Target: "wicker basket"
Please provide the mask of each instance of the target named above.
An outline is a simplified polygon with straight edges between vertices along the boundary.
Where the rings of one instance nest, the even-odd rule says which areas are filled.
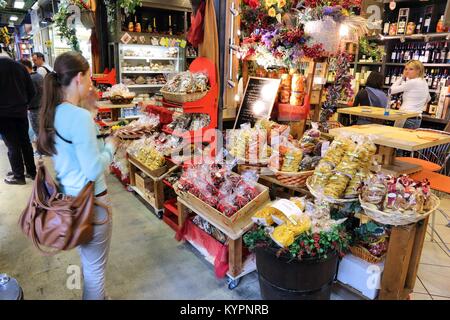
[[[110,98],[111,103],[115,105],[122,105],[131,104],[132,100],[133,102],[134,97],[130,97],[126,98],[125,97],[116,95],[111,97]]]
[[[342,204],[347,203],[358,201],[358,198],[344,199],[338,199],[327,196],[320,192],[316,190],[312,187],[312,179],[315,177],[312,175],[306,180],[306,185],[311,194],[316,198],[324,200],[330,203],[338,204]]]
[[[165,100],[173,102],[180,103],[191,102],[199,100],[205,96],[209,92],[207,91],[191,93],[177,93],[160,90]]]
[[[375,208],[371,204],[364,202],[360,198],[361,206],[364,210],[366,215],[375,221],[383,224],[396,226],[412,224],[424,219],[436,210],[440,206],[440,201],[438,197],[432,194],[433,208],[429,211],[423,214],[417,213],[411,211],[405,212],[384,212],[379,210]]]
[[[365,248],[361,246],[350,246],[350,250],[353,255],[357,257],[370,263],[378,263],[384,260],[385,255],[381,256],[382,257],[377,257],[373,255]]]
[[[280,171],[269,166],[268,168],[274,173],[277,180],[281,183],[285,185],[297,187],[304,187],[308,178],[314,173],[314,170],[298,172],[286,172]]]

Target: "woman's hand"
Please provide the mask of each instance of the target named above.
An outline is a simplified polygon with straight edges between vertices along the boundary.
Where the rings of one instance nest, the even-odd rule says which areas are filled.
[[[118,148],[120,143],[120,139],[116,137],[111,135],[111,136],[108,137],[105,142],[112,145],[115,148],[113,149],[117,149]]]

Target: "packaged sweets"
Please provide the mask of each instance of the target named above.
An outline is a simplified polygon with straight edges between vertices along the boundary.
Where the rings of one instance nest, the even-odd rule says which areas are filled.
[[[283,162],[281,167],[281,171],[288,172],[297,172],[301,161],[303,156],[303,153],[300,149],[292,148],[286,151],[283,155]]]

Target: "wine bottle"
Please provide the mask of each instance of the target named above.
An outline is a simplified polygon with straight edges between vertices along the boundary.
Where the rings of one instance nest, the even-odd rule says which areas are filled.
[[[411,54],[410,45],[408,45],[405,51],[404,56],[404,61],[407,62],[410,60],[411,60]]]
[[[440,80],[441,74],[438,75],[436,74],[432,81],[432,86],[430,87],[434,90],[436,90],[438,87]]]
[[[419,60],[420,56],[420,54],[419,45],[416,45],[415,48],[414,53],[413,60]]]
[[[425,52],[423,60],[423,63],[428,63],[430,59],[431,45],[428,43],[427,43],[425,48]]]
[[[173,35],[172,22],[172,18],[170,14],[169,16],[169,35]]]
[[[448,44],[447,41],[443,47],[440,52],[440,56],[439,63],[444,63],[446,62],[446,58],[449,51],[448,46]]]
[[[392,70],[390,70],[390,71],[386,73],[385,79],[384,81],[384,85],[389,86],[391,83],[391,78]]]
[[[431,69],[431,71],[427,79],[428,87],[431,88],[434,76],[434,69]]]
[[[416,26],[416,34],[420,34],[422,30],[422,27],[423,19],[424,18],[420,17],[419,21]]]
[[[153,32],[156,33],[158,32],[157,27],[156,21],[156,17],[154,17],[153,20]]]
[[[404,46],[401,46],[400,50],[399,51],[398,60],[397,58],[398,62],[399,63],[404,63],[404,55],[405,53]]]
[[[447,53],[446,62],[445,63],[449,64],[450,62],[450,51],[449,49]]]
[[[391,61],[392,63],[396,63],[397,59],[397,51],[398,49],[397,44],[391,54]]]
[[[431,28],[431,20],[432,16],[431,13],[427,13],[429,14],[426,14],[424,23],[422,33],[429,33]]]

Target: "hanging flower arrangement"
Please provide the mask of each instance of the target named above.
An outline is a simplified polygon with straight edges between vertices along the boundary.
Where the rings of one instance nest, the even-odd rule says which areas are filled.
[[[350,63],[352,60],[352,56],[343,51],[337,54],[337,56],[332,59],[331,58],[329,70],[336,72],[336,79],[327,90],[327,97],[322,107],[322,111],[320,115],[320,121],[324,129],[327,130],[327,122],[331,116],[335,113],[337,109],[338,101],[342,100],[347,97],[353,96],[353,91],[351,85],[351,81],[353,80],[353,76],[349,73]]]
[[[246,37],[250,36],[256,29],[269,29],[282,22],[282,19],[284,15],[290,12],[296,1],[286,0],[243,0],[241,3],[241,32]]]

